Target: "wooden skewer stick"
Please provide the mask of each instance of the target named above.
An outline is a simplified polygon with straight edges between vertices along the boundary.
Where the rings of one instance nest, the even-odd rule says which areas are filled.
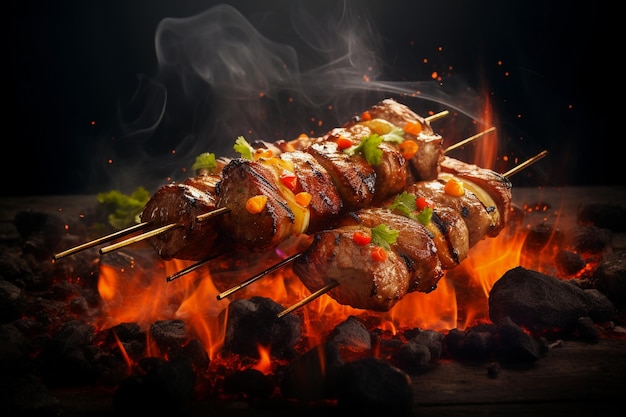
[[[225,291],[217,295],[217,300],[220,300],[241,289],[265,276],[275,271],[292,262],[303,254],[301,252],[293,255],[283,260],[269,268],[264,270],[258,274]]]
[[[215,254],[217,255],[212,255],[185,268],[167,277],[165,281],[169,282],[173,281],[199,268],[210,261],[222,255],[223,254]]]
[[[340,284],[338,281],[332,280],[331,282],[315,292],[277,314],[277,318],[281,318],[285,315],[290,313],[296,309],[301,307],[307,304],[317,298],[336,287]]]
[[[461,141],[450,146],[444,150],[444,154],[450,151],[458,148],[483,136],[496,130],[495,126],[490,128],[477,134],[467,138]]]
[[[444,111],[434,114],[425,118],[424,120],[428,123],[435,121],[447,116],[449,113],[449,111],[448,110],[444,110]]]
[[[107,253],[121,248],[141,241],[166,231],[181,226],[180,224],[174,223],[157,228],[150,231],[127,239],[100,249],[100,254],[103,255]]]
[[[53,259],[56,260],[60,259],[64,257],[78,252],[118,238],[142,229],[146,228],[151,223],[147,222],[143,222],[127,228],[85,243],[53,255]]]
[[[196,219],[198,221],[204,221],[213,217],[220,215],[225,214],[231,211],[231,209],[227,207],[222,207],[203,214],[197,216]]]
[[[330,283],[296,303],[281,312],[276,316],[279,318],[303,306],[322,295],[341,284],[333,279]],[[507,178],[541,159],[546,156],[548,152],[545,150],[535,156],[520,164],[514,168],[501,175]]]
[[[548,154],[547,150],[545,150],[531,158],[520,164],[508,171],[502,174],[502,176],[507,177],[507,178],[515,174],[524,169],[530,165],[536,162],[544,157]]]

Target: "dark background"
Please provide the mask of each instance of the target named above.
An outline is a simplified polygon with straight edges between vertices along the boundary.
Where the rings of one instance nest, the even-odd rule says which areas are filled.
[[[617,44],[615,18],[603,2],[508,1],[486,0],[464,1],[364,1],[343,4],[336,1],[128,1],[23,1],[6,2],[6,89],[2,195],[90,194],[116,188],[128,191],[141,185],[153,191],[157,185],[184,177],[195,153],[212,150],[210,141],[223,132],[209,126],[221,117],[205,96],[219,97],[196,80],[187,85],[171,74],[162,76],[155,52],[155,34],[162,19],[192,17],[218,4],[230,4],[265,36],[278,43],[292,45],[304,69],[326,65],[298,40],[291,21],[294,6],[309,10],[315,25],[350,9],[349,18],[359,14],[357,27],[375,35],[371,46],[382,63],[378,79],[392,82],[431,81],[431,72],[437,71],[447,86],[447,80],[460,79],[480,97],[488,97],[502,150],[522,160],[546,148],[549,156],[511,179],[515,186],[623,185],[620,129],[623,122],[619,101],[622,79],[619,55],[624,47]],[[169,100],[166,113],[156,126],[130,126],[128,113],[141,114],[143,109],[134,102],[139,79],[157,78],[168,87]],[[308,127],[310,107],[300,106],[295,113],[283,112],[278,98],[277,117],[265,116],[277,138]],[[320,24],[319,37],[328,40],[341,33]],[[417,111],[438,110],[441,103],[419,103]],[[231,124],[226,140],[232,143],[238,132]],[[248,124],[242,123],[240,135],[249,132]],[[362,111],[364,100],[352,112]],[[350,114],[335,114],[338,121]],[[468,92],[457,86],[460,96]]]

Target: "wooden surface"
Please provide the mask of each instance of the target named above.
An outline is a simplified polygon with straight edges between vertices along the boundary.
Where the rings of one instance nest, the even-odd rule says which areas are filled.
[[[624,396],[626,392],[626,340],[603,340],[596,344],[578,341],[565,341],[559,346],[553,348],[533,365],[524,369],[501,368],[495,377],[488,376],[487,363],[472,363],[453,361],[442,361],[429,371],[412,377],[414,408],[413,413],[415,417],[507,416],[564,417],[617,415],[612,409],[624,407]],[[255,403],[212,400],[197,401],[194,405],[192,416],[222,415],[239,416],[300,416],[324,414],[328,417],[340,414],[330,406],[310,406],[284,401]],[[112,393],[90,388],[83,389],[59,390],[51,392],[63,405],[65,417],[76,417],[84,415],[85,410],[90,410],[90,415],[106,417],[115,415],[112,405]]]

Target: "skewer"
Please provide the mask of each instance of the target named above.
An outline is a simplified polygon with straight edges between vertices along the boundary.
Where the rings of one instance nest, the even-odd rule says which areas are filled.
[[[278,318],[282,317],[298,308],[303,306],[329,291],[339,285],[338,281],[332,280],[330,283],[284,310],[277,315]],[[517,173],[546,156],[548,152],[545,150],[501,175],[507,178]]]
[[[336,287],[339,285],[339,281],[332,280],[331,282],[315,292],[277,314],[277,318],[280,318],[287,314],[291,313],[292,311],[305,305],[317,298]]]
[[[204,221],[211,218],[216,217],[216,216],[225,214],[231,211],[230,208],[226,207],[222,207],[203,214],[197,216],[196,219],[198,221]]]
[[[166,281],[169,282],[173,281],[181,277],[186,274],[191,272],[199,268],[206,263],[222,255],[223,254],[215,254],[217,255],[212,255],[185,268],[167,277]]]
[[[448,115],[449,113],[448,109],[440,112],[427,117],[424,120],[428,123],[438,120]]]
[[[64,257],[78,252],[118,238],[142,229],[146,228],[151,223],[147,222],[143,222],[130,227],[96,239],[77,246],[73,248],[69,249],[53,255],[53,259],[56,260],[60,259]]]
[[[217,295],[217,300],[220,300],[239,290],[252,283],[292,262],[300,256],[302,255],[302,252],[293,255],[285,259],[269,268],[264,270],[258,274],[239,284]]]
[[[467,138],[450,146],[444,150],[444,154],[452,150],[456,149],[485,135],[496,130],[495,126],[490,128],[477,134]]]
[[[546,149],[538,154],[513,168],[503,174],[502,175],[507,178],[515,174],[524,169],[528,166],[536,162],[544,157],[548,154],[548,153]]]
[[[150,231],[127,239],[100,249],[100,254],[103,255],[107,253],[129,245],[135,243],[136,243],[166,231],[181,226],[181,225],[177,223],[166,225],[152,230]]]

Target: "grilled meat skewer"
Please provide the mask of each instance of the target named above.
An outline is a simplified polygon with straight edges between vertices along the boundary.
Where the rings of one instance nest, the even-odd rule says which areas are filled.
[[[441,174],[437,180],[417,183],[407,188],[406,193],[433,203],[431,219],[426,222],[410,218],[398,211],[394,199],[378,207],[370,207],[359,210],[343,218],[339,227],[318,232],[314,236],[312,244],[293,262],[293,270],[306,287],[312,292],[335,281],[340,283],[327,293],[340,303],[357,308],[379,311],[387,311],[408,293],[414,291],[429,292],[434,290],[444,270],[454,268],[467,257],[469,249],[481,239],[496,236],[506,223],[511,199],[511,184],[508,179],[492,171],[450,159],[445,164],[449,172]],[[397,231],[397,237],[386,252],[386,258],[372,255],[378,245],[361,241],[356,236],[371,234],[372,228],[383,225]],[[471,184],[468,188],[450,191],[445,187],[450,180]]]
[[[439,162],[443,159],[442,138],[434,134],[424,119],[392,100],[385,100],[342,127],[333,129],[323,137],[311,140],[304,146],[293,142],[280,144],[281,149],[289,149],[280,155],[252,160],[240,158],[232,160],[222,171],[222,179],[217,185],[218,207],[229,209],[220,219],[223,236],[229,239],[236,250],[261,251],[271,248],[293,235],[312,233],[323,228],[333,227],[339,215],[383,202],[416,180],[430,180],[436,178],[439,171]],[[253,212],[248,205],[256,197],[264,198],[264,204]],[[302,191],[311,197],[310,205],[304,206],[296,199]],[[429,145],[428,165],[419,159],[425,155],[418,142]],[[290,185],[284,181],[285,175],[296,178]],[[415,147],[410,152],[402,148],[410,143]],[[404,124],[405,128],[395,125],[390,120]],[[372,113],[385,118],[372,118]]]
[[[142,221],[158,227],[177,222],[180,226],[146,240],[164,260],[174,258],[198,261],[213,257],[220,251],[232,250],[261,251],[274,247],[290,236],[315,231],[334,226],[340,214],[379,202],[400,191],[418,175],[436,176],[443,153],[441,149],[442,138],[432,132],[428,120],[417,115],[407,107],[392,100],[384,100],[351,120],[343,127],[334,129],[320,138],[301,138],[288,142],[280,141],[255,150],[255,159],[237,158],[223,163],[219,174],[199,175],[180,184],[167,184],[157,191],[146,205],[141,217]],[[399,142],[407,138],[420,143],[416,155],[406,160],[395,143],[382,142],[378,146],[381,152],[380,163],[374,166],[367,162],[360,154],[350,155],[338,146],[338,142],[350,140],[356,147],[365,137],[374,134],[385,135],[394,134]],[[245,208],[249,198],[261,196],[267,199],[262,213],[252,214]],[[218,218],[205,221],[199,220],[198,216],[217,209],[227,212]],[[296,193],[308,193],[312,199],[305,208],[296,201]],[[418,131],[408,133],[391,122],[403,125],[411,122]],[[285,173],[293,177],[292,190],[283,179]],[[421,159],[432,161],[426,165]],[[424,148],[432,154],[426,155]]]

